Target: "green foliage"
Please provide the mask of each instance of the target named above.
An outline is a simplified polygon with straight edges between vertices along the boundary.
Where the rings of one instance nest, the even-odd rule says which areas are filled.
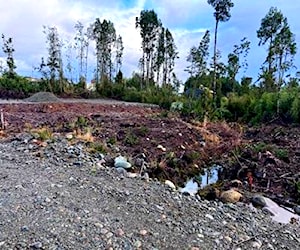
[[[108,144],[115,145],[117,141],[117,140],[116,136],[111,136],[113,137],[109,137],[107,141]]]
[[[299,95],[295,97],[292,103],[291,109],[290,112],[292,117],[295,122],[299,122],[300,120],[300,97]]]
[[[101,153],[105,154],[107,151],[106,146],[99,142],[93,142],[89,144],[89,152],[94,153]]]
[[[44,141],[51,139],[52,139],[52,132],[49,128],[43,127],[45,128],[37,129],[36,131],[36,135],[37,139],[41,139],[39,140]]]
[[[15,75],[12,77],[8,74],[4,74],[0,79],[0,98],[15,98],[22,99],[30,96],[30,95],[39,91],[44,91],[45,87],[42,82],[32,82],[25,78],[17,75]]]
[[[281,160],[285,160],[288,159],[288,150],[286,149],[278,149],[278,148],[274,150],[274,153],[277,158]]]
[[[274,147],[272,145],[264,143],[265,142],[259,142],[259,143],[254,145],[253,148],[254,152],[258,153],[260,152],[273,151]]]
[[[129,146],[133,146],[137,144],[138,144],[139,140],[137,136],[131,131],[133,130],[128,130],[124,139],[124,143]]]
[[[88,126],[88,122],[86,118],[82,116],[78,116],[80,117],[77,117],[77,119],[75,123],[75,128],[83,128]]]

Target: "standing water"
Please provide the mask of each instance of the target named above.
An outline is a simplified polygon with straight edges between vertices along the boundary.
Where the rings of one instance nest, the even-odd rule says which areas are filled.
[[[219,165],[214,165],[210,168],[208,168],[204,169],[204,173],[203,173],[195,178],[201,183],[201,184],[200,188],[202,189],[208,185],[216,183],[219,179],[219,171],[223,168]]]

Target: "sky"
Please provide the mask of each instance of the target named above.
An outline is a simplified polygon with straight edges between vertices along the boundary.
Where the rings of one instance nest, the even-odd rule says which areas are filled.
[[[78,20],[86,27],[97,18],[109,20],[114,23],[117,34],[121,35],[124,43],[123,65],[122,70],[125,77],[131,77],[133,72],[138,72],[138,61],[142,54],[141,47],[141,38],[139,32],[135,27],[135,17],[139,16],[142,10],[154,10],[161,20],[164,27],[169,28],[173,35],[179,54],[179,58],[176,62],[175,71],[178,78],[183,82],[189,77],[184,70],[188,65],[186,59],[191,47],[198,45],[206,30],[211,31],[211,53],[215,21],[213,15],[214,9],[208,4],[206,0],[89,0],[0,0],[0,33],[12,38],[15,51],[14,56],[17,68],[17,73],[24,76],[38,77],[38,73],[32,69],[40,64],[41,57],[47,57],[46,40],[43,30],[43,25],[51,27],[56,26],[59,33],[66,43],[73,40],[75,33],[74,26]],[[234,0],[235,7],[231,11],[231,19],[227,22],[219,24],[218,48],[221,52],[223,61],[227,62],[227,55],[232,51],[235,44],[239,44],[242,37],[247,37],[251,43],[248,58],[248,71],[239,73],[240,77],[244,75],[252,77],[256,80],[261,66],[266,56],[266,47],[259,47],[256,32],[260,26],[261,20],[267,13],[270,7],[277,7],[288,20],[291,30],[295,35],[296,41],[300,47],[300,24],[299,19],[300,1],[290,0]],[[300,62],[299,51],[295,58],[295,64],[300,70]],[[5,60],[5,56],[1,49],[0,59]],[[90,72],[92,67],[94,60],[90,65]],[[296,70],[291,71],[293,75]]]

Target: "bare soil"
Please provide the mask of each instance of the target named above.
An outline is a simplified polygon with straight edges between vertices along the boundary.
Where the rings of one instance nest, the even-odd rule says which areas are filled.
[[[186,122],[177,115],[163,110],[156,106],[126,103],[107,100],[95,100],[91,101],[75,100],[65,100],[61,102],[45,103],[1,103],[0,108],[4,115],[6,128],[2,136],[7,137],[23,131],[36,128],[47,127],[56,133],[69,133],[79,129],[83,133],[87,127],[91,128],[93,139],[104,145],[104,151],[112,156],[119,154],[127,156],[132,160],[141,157],[145,158],[147,164],[147,171],[151,177],[161,180],[169,179],[177,185],[182,185],[187,179],[200,173],[203,169],[215,163],[222,164],[224,170],[221,179],[236,179],[245,180],[247,172],[251,172],[254,178],[253,191],[263,193],[276,199],[282,203],[293,206],[300,200],[296,185],[299,180],[300,173],[299,164],[300,153],[299,134],[300,130],[299,126],[293,125],[274,124],[251,128],[237,124]],[[137,172],[141,170],[137,168],[133,171]]]

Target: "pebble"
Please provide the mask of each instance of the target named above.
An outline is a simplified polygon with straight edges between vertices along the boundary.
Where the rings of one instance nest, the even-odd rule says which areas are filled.
[[[116,230],[116,235],[120,237],[124,235],[125,234],[123,230],[120,228]]]
[[[140,235],[144,236],[148,233],[147,230],[143,229],[141,230],[140,230],[139,234],[140,232]]]
[[[214,220],[214,217],[212,215],[208,214],[206,214],[205,217],[211,219],[209,220]]]
[[[171,189],[176,190],[176,187],[174,183],[168,180],[166,180],[165,182],[165,186],[166,185],[171,188]]]
[[[21,229],[22,232],[28,232],[29,230],[28,226],[22,226]]]
[[[300,206],[295,206],[294,209],[295,213],[299,215],[300,215]]]
[[[105,234],[106,238],[108,238],[108,239],[112,237],[113,235],[113,233],[111,232],[109,232]]]
[[[103,235],[108,233],[109,232],[106,228],[102,228],[100,231],[101,235],[102,233]]]
[[[233,242],[232,241],[232,238],[228,236],[225,236],[224,239],[229,243]]]
[[[256,249],[260,249],[262,245],[262,242],[258,240],[257,240],[253,242],[252,243],[252,248]]]
[[[137,240],[136,242],[135,240],[134,247],[139,248],[143,247],[142,246],[142,242],[139,240]]]
[[[43,246],[41,242],[37,241],[38,242],[35,242],[31,244],[30,245],[31,248],[36,249],[41,249]]]

